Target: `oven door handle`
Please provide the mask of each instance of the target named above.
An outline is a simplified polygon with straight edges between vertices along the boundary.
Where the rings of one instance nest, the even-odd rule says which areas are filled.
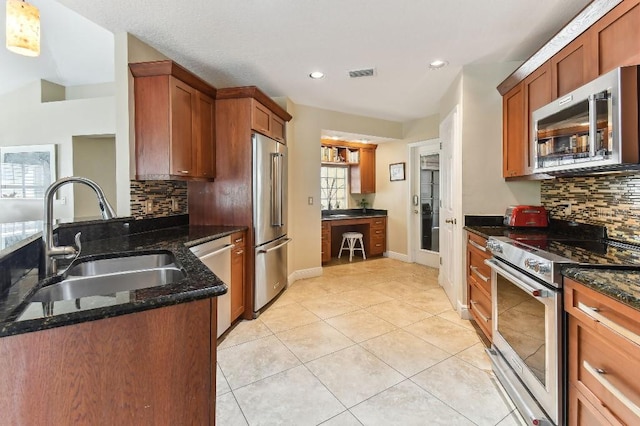
[[[538,286],[532,286],[526,281],[533,281],[513,268],[498,261],[493,258],[484,261],[489,267],[497,273],[499,273],[511,281],[515,285],[533,297],[540,298],[544,298],[552,296],[551,291],[543,287],[542,285]]]

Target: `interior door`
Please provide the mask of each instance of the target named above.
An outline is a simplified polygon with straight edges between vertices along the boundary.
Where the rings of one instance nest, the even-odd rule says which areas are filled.
[[[441,265],[439,277],[440,284],[455,308],[457,301],[455,286],[455,255],[454,244],[457,226],[454,208],[454,186],[453,182],[454,176],[454,144],[458,113],[456,107],[440,124],[440,140],[442,145],[441,154],[441,201],[440,216],[439,220],[440,226],[440,247]]]
[[[438,139],[426,142],[412,150],[412,194],[410,207],[412,214],[412,229],[413,237],[411,241],[414,262],[439,269],[439,233],[440,199],[440,145]]]

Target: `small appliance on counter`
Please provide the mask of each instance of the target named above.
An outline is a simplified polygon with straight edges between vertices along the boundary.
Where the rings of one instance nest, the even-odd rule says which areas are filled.
[[[506,209],[503,221],[503,225],[511,227],[548,227],[548,217],[547,210],[542,206],[520,205],[510,206]]]

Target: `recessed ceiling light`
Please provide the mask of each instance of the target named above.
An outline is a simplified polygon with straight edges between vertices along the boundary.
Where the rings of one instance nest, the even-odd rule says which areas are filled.
[[[309,76],[310,78],[315,79],[320,79],[324,78],[325,74],[323,72],[317,71],[315,71],[309,74]]]
[[[429,69],[434,70],[443,68],[448,65],[448,62],[443,60],[433,60],[429,65]]]

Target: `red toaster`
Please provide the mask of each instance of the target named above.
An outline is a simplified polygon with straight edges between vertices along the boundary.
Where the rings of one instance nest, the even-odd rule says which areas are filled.
[[[520,205],[515,206],[509,206],[506,210],[504,217],[503,224],[510,227],[548,227],[548,215],[546,209],[542,206]]]

